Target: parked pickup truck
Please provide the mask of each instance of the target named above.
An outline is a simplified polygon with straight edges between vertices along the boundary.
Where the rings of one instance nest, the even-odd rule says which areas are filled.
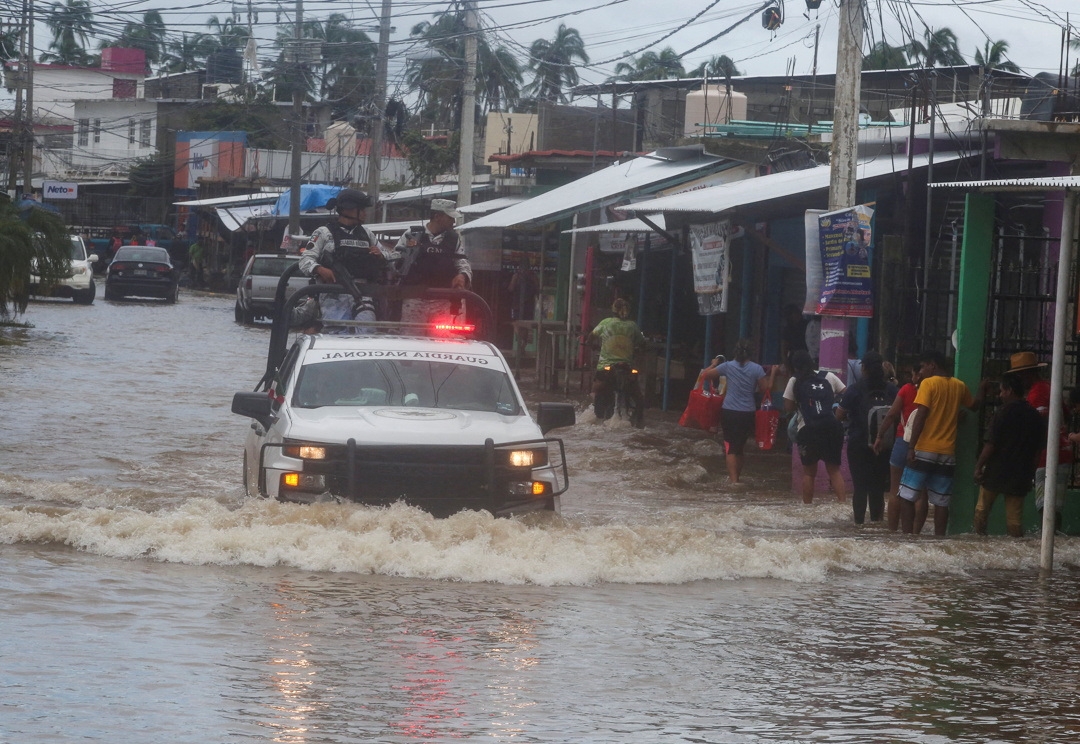
[[[294,254],[256,254],[249,259],[244,269],[237,287],[237,297],[235,307],[235,320],[239,323],[252,323],[258,318],[271,318],[279,278],[287,268],[298,261],[299,256]],[[311,280],[302,274],[290,277],[286,298],[299,288],[308,284]]]

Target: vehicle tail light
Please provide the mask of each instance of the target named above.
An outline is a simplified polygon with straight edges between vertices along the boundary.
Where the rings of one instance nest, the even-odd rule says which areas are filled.
[[[251,275],[248,275],[245,280],[245,289],[251,292],[253,284],[253,280]]]

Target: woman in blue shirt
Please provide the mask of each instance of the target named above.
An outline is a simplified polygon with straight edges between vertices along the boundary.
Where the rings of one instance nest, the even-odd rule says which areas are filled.
[[[725,377],[727,382],[726,393],[721,411],[721,425],[723,433],[727,468],[731,485],[739,485],[744,461],[744,450],[746,441],[755,429],[756,394],[765,395],[771,390],[775,369],[767,376],[762,366],[750,360],[751,341],[742,338],[736,343],[733,361],[720,362],[720,356],[699,374],[699,381],[716,380],[720,377]]]

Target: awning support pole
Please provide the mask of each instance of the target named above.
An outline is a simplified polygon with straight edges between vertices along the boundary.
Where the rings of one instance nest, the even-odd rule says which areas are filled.
[[[1059,434],[1062,422],[1064,364],[1069,286],[1074,257],[1075,231],[1075,216],[1078,200],[1077,191],[1065,190],[1058,263],[1058,273],[1055,306],[1055,318],[1051,372],[1051,399],[1047,436],[1047,453],[1040,564],[1040,577],[1047,577],[1052,573],[1055,531],[1059,451]]]
[[[665,370],[662,400],[662,410],[667,412],[669,401],[670,376],[672,356],[672,340],[674,325],[674,312],[676,284],[675,280],[677,252],[678,243],[672,245],[670,268],[668,316],[666,345],[665,352]]]

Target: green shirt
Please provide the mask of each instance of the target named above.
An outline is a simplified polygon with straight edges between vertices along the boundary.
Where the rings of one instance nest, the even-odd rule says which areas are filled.
[[[644,345],[645,339],[634,321],[621,319],[616,317],[610,317],[603,320],[593,329],[592,335],[601,339],[601,346],[597,369],[620,363],[632,363],[635,349]]]

